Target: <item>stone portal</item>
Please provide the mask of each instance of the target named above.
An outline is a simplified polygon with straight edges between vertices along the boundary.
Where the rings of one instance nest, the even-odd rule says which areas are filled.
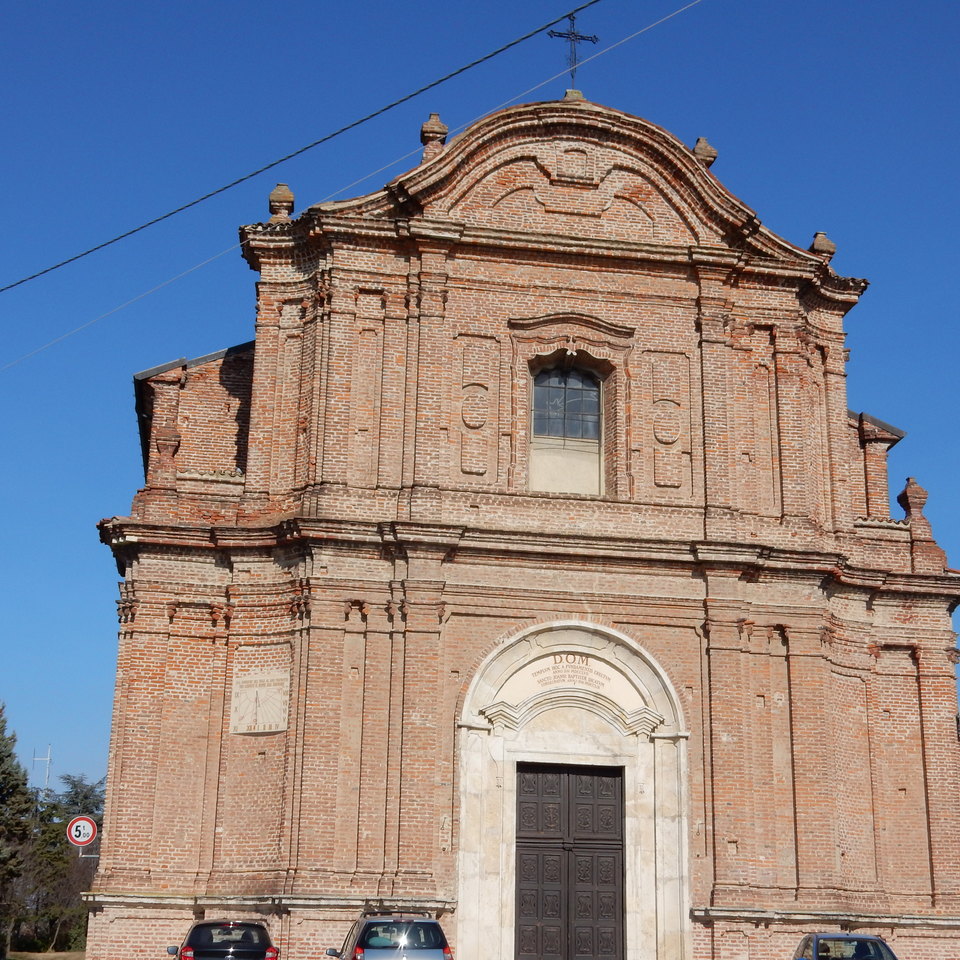
[[[610,629],[584,623],[560,623],[533,628],[502,644],[479,670],[467,696],[462,722],[459,953],[463,959],[525,957],[531,936],[537,937],[537,956],[577,957],[576,912],[608,914],[607,921],[583,923],[579,935],[598,939],[589,952],[612,946],[611,957],[655,956],[678,958],[688,955],[689,930],[685,849],[685,730],[674,690],[661,668],[629,638]],[[577,783],[584,790],[582,833],[561,821],[578,817]],[[557,791],[555,810],[546,793]],[[558,924],[549,923],[551,912],[559,912]],[[533,829],[531,816],[542,819]]]

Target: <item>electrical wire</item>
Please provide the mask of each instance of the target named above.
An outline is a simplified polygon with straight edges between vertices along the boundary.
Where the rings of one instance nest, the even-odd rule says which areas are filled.
[[[28,276],[0,288],[2,293],[45,275],[118,242],[200,204],[349,131],[385,113],[497,56],[581,11],[602,1],[588,0],[561,16],[503,45],[495,50],[340,128],[282,157],[168,212],[75,255]]]
[[[216,260],[228,253],[237,250],[243,246],[242,242],[234,244],[229,247],[155,286],[144,292],[64,333],[23,355],[0,366],[0,372],[5,371],[11,367],[38,354],[103,319],[108,317],[175,282]],[[675,10],[671,13],[598,51],[582,61],[578,61],[578,68],[598,58],[685,11],[704,1],[702,0],[690,0],[692,1]],[[495,107],[486,111],[454,128],[450,132],[454,134],[467,128],[476,122],[484,116],[501,109],[558,79],[568,73],[570,69],[565,69],[534,85]],[[376,175],[421,152],[421,148],[417,148],[402,155],[329,194],[317,203],[328,202],[338,195],[354,187]],[[43,272],[49,272],[57,267],[53,267]],[[257,172],[261,172],[271,167],[266,167]],[[520,40],[512,42],[512,46],[516,44]],[[25,278],[24,282],[30,278]]]
[[[234,244],[229,247],[191,267],[99,315],[39,346],[25,354],[0,366],[0,372],[5,371],[17,364],[34,356],[106,318],[198,270],[228,253],[238,248],[242,244]]]
[[[701,3],[704,0],[690,0],[692,1],[659,19],[605,47],[576,64],[578,69],[583,66]],[[449,130],[448,135],[463,131],[483,117],[496,112],[525,97],[570,72],[567,68],[543,80],[494,107],[487,110],[475,117]],[[421,148],[416,148],[340,188],[316,203],[324,203],[370,178],[421,152]]]

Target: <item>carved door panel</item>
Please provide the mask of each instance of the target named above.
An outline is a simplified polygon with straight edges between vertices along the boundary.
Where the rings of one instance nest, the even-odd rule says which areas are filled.
[[[622,777],[620,769],[523,764],[517,770],[517,960],[621,960],[623,953],[623,824]]]

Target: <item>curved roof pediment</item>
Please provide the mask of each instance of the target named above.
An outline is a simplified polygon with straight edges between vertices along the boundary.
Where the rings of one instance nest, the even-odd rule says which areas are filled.
[[[763,258],[812,265],[820,264],[820,258],[785,241],[761,225],[753,211],[727,190],[677,137],[640,118],[578,99],[515,106],[484,118],[450,141],[437,156],[393,180],[386,192],[403,205],[413,204],[425,218],[460,222],[470,228],[688,246],[736,246]]]
[[[583,100],[569,99],[510,107],[479,120],[414,169],[401,174],[379,191],[349,200],[315,205],[307,211],[314,223],[321,220],[323,232],[371,227],[389,231],[387,221],[396,221],[399,232],[455,242],[461,239],[532,246],[550,244],[616,251],[654,250],[658,259],[687,260],[690,256],[708,263],[749,266],[763,273],[788,275],[808,281],[805,296],[850,309],[867,285],[865,280],[837,276],[822,250],[803,250],[762,225],[754,211],[725,188],[693,151],[671,134],[646,120]]]

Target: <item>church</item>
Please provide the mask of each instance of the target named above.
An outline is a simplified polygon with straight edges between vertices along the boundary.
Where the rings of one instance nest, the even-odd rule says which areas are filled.
[[[923,514],[927,492],[911,478],[899,493],[903,516],[891,517],[886,456],[903,431],[847,405],[844,319],[867,285],[832,270],[833,243],[821,232],[804,249],[776,235],[709,170],[717,152],[703,139],[690,147],[650,122],[568,92],[563,100],[504,108],[451,139],[437,114],[422,125],[422,161],[375,193],[300,211],[286,184],[269,194],[269,219],[241,228],[242,254],[258,276],[255,339],[205,356],[162,364],[134,376],[145,479],[128,512],[99,525],[120,569],[119,647],[102,858],[91,893],[88,960],[156,960],[197,919],[262,919],[286,960],[316,960],[366,908],[421,910],[439,918],[458,960],[789,960],[804,934],[832,929],[881,934],[902,960],[947,960],[960,954],[960,752],[952,613],[960,587]]]

